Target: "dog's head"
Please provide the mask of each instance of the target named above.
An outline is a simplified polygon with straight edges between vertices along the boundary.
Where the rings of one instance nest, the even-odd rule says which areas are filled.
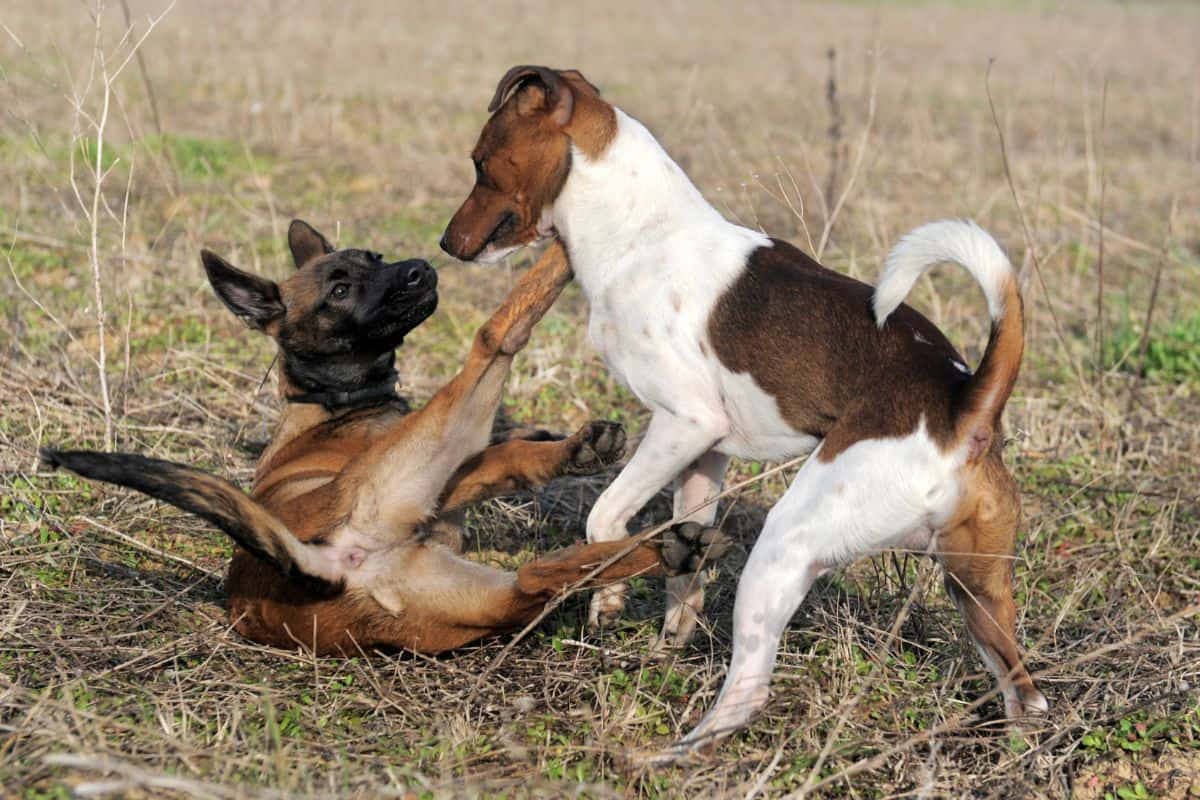
[[[612,107],[601,98],[598,91],[576,70],[557,70],[535,66],[517,66],[507,72],[498,85],[488,110],[492,113],[472,153],[476,174],[475,187],[451,220],[441,240],[441,248],[459,260],[492,263],[523,246],[553,235],[552,207],[567,178],[570,168],[573,148],[588,157],[598,157],[616,134],[616,116]]]
[[[376,252],[357,249],[335,250],[324,236],[302,221],[294,220],[287,235],[297,272],[279,283],[240,270],[210,251],[202,250],[202,259],[210,284],[226,306],[247,325],[274,338],[280,347],[285,373],[305,391],[350,390],[390,372],[395,349],[403,342],[404,336],[430,316],[437,306],[437,274],[426,261],[414,259],[388,263]]]

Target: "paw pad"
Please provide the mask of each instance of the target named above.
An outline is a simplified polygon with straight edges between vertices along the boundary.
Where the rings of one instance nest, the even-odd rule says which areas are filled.
[[[594,474],[617,462],[624,452],[626,437],[623,427],[616,423],[604,421],[590,421],[571,438],[579,445],[564,467],[566,473],[579,475]]]
[[[719,560],[732,546],[732,541],[718,528],[706,527],[694,522],[685,522],[673,526],[663,533],[661,549],[662,557],[668,568],[678,574],[694,573],[707,564],[712,564]]]

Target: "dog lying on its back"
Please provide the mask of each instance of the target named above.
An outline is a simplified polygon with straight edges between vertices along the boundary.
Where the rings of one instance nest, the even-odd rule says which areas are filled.
[[[298,272],[280,284],[243,272],[208,250],[201,255],[209,281],[224,304],[247,325],[276,339],[280,353],[280,389],[286,404],[274,438],[261,457],[249,497],[228,481],[193,468],[137,455],[43,449],[44,462],[91,478],[130,487],[203,517],[238,543],[227,578],[230,618],[236,630],[251,640],[282,647],[309,646],[318,653],[353,655],[376,645],[436,653],[528,624],[554,595],[586,578],[599,585],[637,575],[672,575],[693,570],[698,561],[719,555],[727,543],[717,530],[676,525],[658,542],[592,544],[569,547],[507,573],[462,558],[461,538],[438,530],[435,523],[471,503],[516,489],[540,486],[558,475],[594,473],[620,456],[625,437],[618,425],[593,421],[565,440],[514,439],[487,446],[510,362],[572,275],[561,247],[553,246],[521,279],[500,308],[477,333],[463,369],[421,409],[411,414],[395,392],[394,351],[437,307],[437,275],[425,261],[385,262],[378,253],[354,249],[336,250],[307,223],[293,221],[288,241]]]

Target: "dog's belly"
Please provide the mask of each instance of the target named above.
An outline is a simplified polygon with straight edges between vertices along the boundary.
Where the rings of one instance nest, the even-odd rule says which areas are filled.
[[[820,441],[818,437],[796,430],[784,420],[774,397],[763,391],[748,374],[733,373],[718,366],[715,373],[730,431],[726,437],[717,443],[715,449],[728,455],[755,460],[784,460],[807,454],[813,450]]]
[[[728,455],[755,460],[783,460],[807,454],[820,442],[817,437],[795,429],[784,420],[774,397],[761,390],[750,375],[730,372],[713,356],[700,320],[689,319],[688,314],[656,314],[645,308],[638,310],[627,307],[616,313],[602,305],[594,308],[590,326],[591,340],[613,375],[633,392],[644,405],[654,412],[722,420],[728,432],[713,448]]]

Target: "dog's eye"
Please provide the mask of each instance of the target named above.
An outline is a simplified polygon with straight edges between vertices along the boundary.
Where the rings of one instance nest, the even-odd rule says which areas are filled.
[[[475,171],[477,180],[482,178],[484,173],[484,168],[486,163],[486,159],[475,159],[474,162]]]
[[[339,300],[344,299],[348,296],[350,289],[349,284],[343,283],[339,283],[333,287],[330,293],[332,297]]]

